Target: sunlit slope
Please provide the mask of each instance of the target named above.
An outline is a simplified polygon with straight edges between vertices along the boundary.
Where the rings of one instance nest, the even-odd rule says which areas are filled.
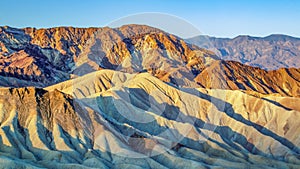
[[[56,89],[74,96],[81,102],[97,112],[101,112],[109,122],[123,126],[117,133],[128,136],[128,129],[134,129],[142,138],[152,140],[147,142],[152,151],[153,145],[160,144],[176,152],[175,154],[181,157],[203,162],[208,165],[214,164],[205,156],[216,159],[215,164],[223,166],[255,165],[281,167],[299,164],[299,121],[299,111],[293,106],[299,103],[299,98],[281,97],[256,93],[248,93],[244,91],[232,91],[228,90],[176,88],[163,82],[147,73],[129,74],[111,71],[99,71],[46,89],[50,91]],[[157,153],[141,147],[137,151],[149,155]],[[188,154],[182,154],[181,150]],[[223,161],[218,164],[218,160]],[[164,150],[156,150],[160,152]]]

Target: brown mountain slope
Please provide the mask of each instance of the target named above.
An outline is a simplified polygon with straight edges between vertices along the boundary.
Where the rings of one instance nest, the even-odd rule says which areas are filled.
[[[112,29],[107,27],[103,28],[81,28],[63,27],[44,29],[27,28],[23,29],[19,29],[7,27],[1,27],[0,32],[0,40],[1,44],[0,55],[0,63],[2,67],[0,75],[10,77],[14,77],[25,81],[23,87],[30,81],[38,83],[42,83],[46,86],[80,75],[83,75],[99,69],[116,69],[131,72],[151,71],[158,76],[164,76],[168,72],[174,72],[178,69],[182,69],[187,73],[192,66],[197,67],[202,67],[199,62],[203,62],[203,57],[212,57],[212,59],[217,59],[213,53],[188,44],[181,39],[157,29],[151,27],[139,25],[127,25],[119,28]],[[194,62],[187,67],[189,68],[184,68],[188,62]],[[14,86],[14,84],[8,84],[7,86]],[[159,68],[163,70],[157,70]]]
[[[242,90],[253,91],[266,94],[273,94],[277,93],[283,96],[291,96],[300,97],[300,69],[290,68],[289,69],[285,68],[277,69],[279,70],[266,71],[256,67],[247,66],[242,64],[238,62],[230,61],[215,61],[211,66],[205,69],[195,78],[195,81],[208,88],[219,88],[235,90],[240,89]]]
[[[69,79],[69,74],[65,70],[65,66],[63,62],[57,63],[52,63],[48,60],[47,56],[43,54],[34,46],[31,46],[24,49],[6,56],[0,58],[0,75],[7,77],[10,77],[20,79],[19,83],[15,83],[11,82],[3,85],[8,87],[10,86],[21,87],[31,82],[32,85],[41,87],[47,84],[54,84],[61,81]],[[20,81],[23,80],[24,82]]]

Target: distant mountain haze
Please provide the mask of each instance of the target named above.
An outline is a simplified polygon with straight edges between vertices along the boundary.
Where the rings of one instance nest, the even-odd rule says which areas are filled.
[[[300,38],[293,37],[285,35],[276,34],[265,37],[253,37],[244,35],[238,36],[232,39],[226,38],[218,38],[206,36],[199,36],[188,39],[187,38],[187,42],[200,46],[213,51],[222,59],[227,60],[231,60],[240,62],[247,65],[259,67],[266,70],[273,70],[281,68],[300,68]]]

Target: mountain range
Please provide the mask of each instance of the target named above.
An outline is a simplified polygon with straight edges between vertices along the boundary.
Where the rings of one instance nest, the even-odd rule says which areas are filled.
[[[236,61],[252,66],[259,67],[266,70],[275,70],[281,68],[299,68],[300,64],[299,60],[300,50],[300,38],[293,37],[285,35],[275,34],[269,36],[263,37],[254,37],[245,35],[241,35],[236,37],[232,39],[228,38],[219,38],[200,35],[186,40],[191,43],[210,50],[215,52],[221,59],[225,60],[229,60]]]
[[[299,168],[300,164],[299,112],[300,96],[300,68],[297,61],[299,57],[297,50],[298,39],[279,35],[264,38],[240,37],[232,39],[218,39],[204,36],[186,40],[153,27],[142,25],[125,25],[118,28],[84,28],[60,27],[43,29],[29,28],[22,29],[5,26],[0,28],[0,163],[3,168],[179,168]],[[267,60],[274,61],[275,65],[267,64]],[[217,43],[216,48],[211,48],[211,43]],[[256,51],[262,55],[254,57]],[[275,47],[273,52],[266,49]],[[204,42],[203,38],[210,40]]]
[[[278,93],[285,96],[299,96],[299,90],[293,86],[299,87],[299,69],[295,68],[283,68],[276,70],[266,71],[261,68],[248,66],[230,61],[222,61],[212,52],[187,43],[184,40],[155,28],[145,26],[131,25],[127,25],[116,29],[108,28],[70,28],[64,27],[45,29],[37,29],[31,28],[19,29],[7,27],[1,27],[1,50],[0,57],[2,86],[7,87],[24,87],[29,86],[44,87],[98,70],[103,69],[110,69],[134,73],[146,71],[167,82],[178,83],[177,85],[190,86],[192,82],[199,86],[210,88],[238,89],[255,91],[268,94],[274,93]],[[221,79],[211,84],[212,79]],[[211,73],[215,71],[219,73]],[[210,76],[206,76],[209,72]],[[184,82],[182,77],[185,77]]]

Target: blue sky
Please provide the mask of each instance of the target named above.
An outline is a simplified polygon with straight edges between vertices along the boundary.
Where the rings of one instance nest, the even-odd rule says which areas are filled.
[[[187,23],[191,23],[196,28],[203,34],[220,37],[234,37],[239,35],[266,36],[272,34],[285,34],[300,37],[300,1],[296,0],[239,0],[207,0],[203,1],[199,0],[181,0],[132,0],[114,1],[88,0],[84,1],[76,0],[53,0],[49,1],[39,0],[29,0],[25,1],[19,0],[1,0],[0,13],[0,26],[6,25],[14,27],[47,27],[64,26],[87,27],[100,27],[110,25],[111,22],[117,20],[122,17],[147,12],[151,12],[169,14],[184,19]],[[164,30],[168,31],[172,29],[172,24],[168,28],[165,24]],[[147,17],[143,20],[147,25]],[[181,36],[191,36],[182,34]]]

